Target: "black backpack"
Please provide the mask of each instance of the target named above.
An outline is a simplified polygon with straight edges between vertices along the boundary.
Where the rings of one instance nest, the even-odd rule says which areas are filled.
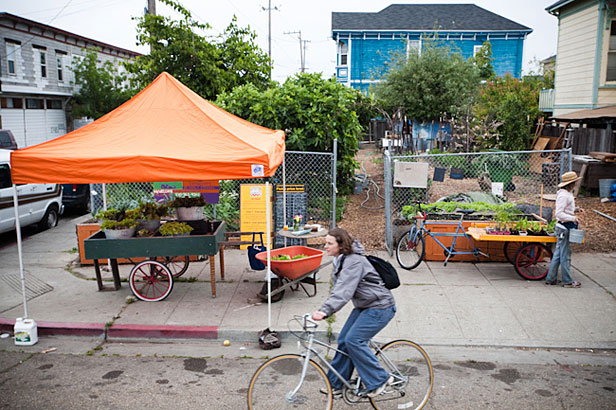
[[[381,278],[384,283],[384,286],[388,289],[394,289],[400,286],[400,282],[397,271],[393,265],[387,261],[383,259],[376,256],[370,255],[364,255],[374,268]],[[344,254],[340,260],[340,264],[338,268],[337,273],[339,273],[342,268],[345,256]],[[362,279],[371,283],[378,283],[366,279]]]

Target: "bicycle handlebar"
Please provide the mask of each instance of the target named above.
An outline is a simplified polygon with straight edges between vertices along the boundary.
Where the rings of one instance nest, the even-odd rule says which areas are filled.
[[[294,315],[294,319],[301,325],[304,331],[308,331],[308,329],[315,329],[318,327],[318,323],[310,318],[313,316],[309,313],[307,313],[301,316],[299,315]]]

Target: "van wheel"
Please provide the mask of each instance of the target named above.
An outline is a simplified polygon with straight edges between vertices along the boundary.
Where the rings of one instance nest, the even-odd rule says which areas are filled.
[[[44,216],[39,223],[37,227],[41,230],[44,230],[52,228],[58,225],[58,211],[56,206],[50,206],[47,210]]]

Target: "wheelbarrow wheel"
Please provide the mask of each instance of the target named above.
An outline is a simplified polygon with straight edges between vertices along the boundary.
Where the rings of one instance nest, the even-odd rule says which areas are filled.
[[[151,302],[164,300],[170,293],[173,287],[173,277],[165,265],[157,261],[147,260],[136,265],[131,271],[129,278],[129,282],[131,290],[136,297],[144,301]]]
[[[523,278],[527,280],[541,280],[547,275],[552,257],[552,251],[544,245],[540,243],[527,243],[520,248],[516,254],[514,261],[514,267],[517,273]]]
[[[189,264],[189,256],[165,256],[158,259],[161,263],[163,263],[172,274],[173,278],[177,278],[183,275],[187,271]]]

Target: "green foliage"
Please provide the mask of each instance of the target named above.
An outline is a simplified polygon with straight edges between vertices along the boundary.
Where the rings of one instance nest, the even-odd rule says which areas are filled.
[[[214,217],[214,204],[206,204],[204,208],[204,213],[206,218],[211,220],[215,219],[225,221],[230,231],[234,231],[239,229],[240,212],[239,205],[239,196],[234,187],[233,181],[220,181],[219,190],[219,202],[216,206],[216,217]]]
[[[164,204],[159,205],[153,202],[141,202],[138,209],[137,218],[145,220],[160,220],[160,218],[168,215],[168,206]]]
[[[115,230],[120,229],[135,228],[138,224],[136,218],[138,214],[138,209],[129,209],[125,207],[118,209],[109,209],[105,211],[100,211],[94,216],[98,219],[102,219],[101,228],[104,231],[108,229]]]
[[[477,103],[473,109],[476,120],[475,124],[483,127],[488,131],[475,139],[482,149],[495,148],[509,151],[526,149],[531,138],[531,127],[535,119],[540,113],[538,109],[538,90],[533,86],[508,74],[503,78],[498,78],[492,81],[488,81],[481,89]]]
[[[159,232],[164,236],[181,235],[189,233],[194,229],[191,226],[185,223],[181,222],[168,222],[159,227]]]
[[[492,64],[493,59],[492,54],[491,43],[486,40],[478,51],[474,56],[469,59],[475,64],[479,71],[479,79],[484,80],[492,79],[495,77],[495,73]]]
[[[200,195],[198,196],[177,196],[167,205],[172,208],[187,207],[203,207],[206,203],[205,199]]]
[[[131,218],[127,218],[120,221],[110,220],[104,220],[100,226],[102,231],[109,230],[107,229],[114,230],[133,228],[136,227],[138,224],[136,220]]]
[[[132,75],[131,80],[136,89],[144,88],[165,70],[202,97],[212,100],[221,92],[229,91],[237,85],[252,84],[258,89],[263,89],[270,83],[271,62],[269,58],[255,43],[256,34],[247,28],[238,28],[235,16],[223,33],[217,37],[205,36],[197,34],[211,28],[206,24],[202,24],[193,20],[190,12],[173,0],[160,0],[164,3],[172,7],[184,17],[179,21],[163,16],[147,14],[137,19],[137,44],[151,46],[150,53],[139,56],[132,62],[126,64],[127,69]]]
[[[493,204],[482,202],[463,203],[461,202],[437,202],[430,204],[422,204],[421,209],[423,212],[432,213],[440,210],[446,213],[454,213],[458,209],[474,209],[476,212],[481,213],[489,212],[496,213],[501,212],[511,215],[518,213],[514,203]],[[404,205],[401,211],[403,217],[410,219],[418,213],[418,209],[416,205]]]
[[[382,102],[382,107],[391,112],[401,106],[405,108],[405,113],[408,118],[420,120],[437,120],[446,114],[455,115],[466,112],[474,100],[480,80],[480,69],[471,61],[465,60],[459,52],[453,52],[451,48],[437,39],[425,41],[421,53],[413,52],[395,61],[393,67],[385,76],[384,81],[375,87],[376,98]]]
[[[132,97],[132,91],[123,85],[126,79],[124,76],[119,74],[118,68],[113,62],[108,60],[101,64],[97,63],[98,56],[96,51],[87,50],[85,58],[81,59],[74,59],[72,69],[75,76],[75,90],[73,108],[73,117],[85,117],[97,119],[111,111]]]
[[[352,191],[354,171],[357,165],[354,159],[361,133],[361,128],[354,108],[358,98],[358,91],[337,83],[334,79],[323,79],[320,74],[299,74],[289,78],[281,85],[273,85],[266,90],[261,91],[253,85],[246,85],[235,88],[232,92],[219,95],[216,104],[222,108],[244,119],[259,125],[274,129],[284,129],[286,133],[286,150],[325,152],[331,152],[333,148],[333,140],[338,139],[337,183],[340,194],[348,194]]]

